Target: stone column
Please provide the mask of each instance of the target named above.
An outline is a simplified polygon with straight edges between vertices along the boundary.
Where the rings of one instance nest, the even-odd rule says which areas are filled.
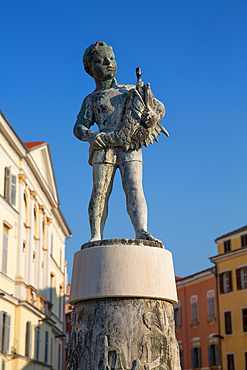
[[[33,281],[32,277],[33,273],[33,260],[34,240],[34,203],[36,194],[34,191],[30,191],[30,205],[29,209],[30,215],[30,221],[28,233],[27,248],[27,252],[26,257],[27,255],[26,262],[27,260],[26,267],[26,281],[27,285],[32,285],[32,281]]]
[[[18,178],[19,184],[19,216],[18,233],[17,256],[16,274],[16,278],[15,295],[20,299],[26,299],[26,293],[25,288],[23,284],[24,280],[23,273],[23,246],[24,224],[24,192],[26,177],[24,174],[19,174]]]
[[[148,370],[146,369],[180,370],[179,350],[175,334],[173,304],[177,303],[177,297],[172,256],[170,252],[164,249],[162,243],[151,241],[123,239],[116,239],[85,243],[80,251],[75,253],[71,288],[70,303],[75,305],[76,321],[73,327],[68,347],[69,360],[67,369],[88,369],[92,370],[129,369]]]
[[[42,262],[42,258],[43,238],[43,222],[44,206],[40,205],[39,208],[39,239],[36,257],[37,258],[36,263],[36,283],[37,291],[40,292],[41,290],[41,280]]]
[[[45,253],[45,259],[44,264],[45,262],[44,269],[44,282],[45,296],[46,300],[49,300],[49,296],[50,278],[50,253],[51,235],[51,226],[52,220],[51,218],[47,218],[47,247]]]

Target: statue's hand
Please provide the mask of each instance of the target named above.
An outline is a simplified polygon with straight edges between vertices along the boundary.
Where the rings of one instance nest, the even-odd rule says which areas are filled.
[[[96,133],[91,131],[90,135],[88,135],[87,140],[94,149],[101,149],[106,147],[106,145],[102,139],[101,138],[99,133]]]

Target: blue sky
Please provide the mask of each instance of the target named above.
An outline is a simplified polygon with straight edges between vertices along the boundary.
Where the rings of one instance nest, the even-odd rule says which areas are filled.
[[[246,210],[247,114],[247,67],[247,5],[246,1],[211,0],[125,1],[116,1],[42,0],[0,1],[1,24],[0,37],[1,66],[0,71],[1,90],[0,95],[0,108],[23,141],[47,141],[50,145],[61,204],[61,209],[73,233],[73,238],[67,241],[66,254],[70,278],[74,253],[90,238],[87,210],[92,186],[92,169],[88,164],[88,144],[79,141],[71,133],[83,98],[94,90],[94,80],[84,72],[81,60],[84,50],[92,43],[102,40],[113,46],[118,64],[117,80],[121,83],[136,83],[135,68],[140,65],[144,82],[150,82],[154,95],[165,104],[167,111],[162,123],[170,133],[170,137],[160,136],[160,141],[144,149],[144,177],[143,181],[149,212],[148,229],[153,235],[162,240],[166,248],[173,252],[176,275],[185,276],[210,267],[209,257],[217,254],[215,238],[247,224]],[[105,230],[104,238],[134,238],[134,232],[126,211],[120,176],[117,174],[110,202],[110,211]]]

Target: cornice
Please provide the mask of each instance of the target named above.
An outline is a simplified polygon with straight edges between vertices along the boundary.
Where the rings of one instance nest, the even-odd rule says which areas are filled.
[[[177,288],[187,287],[188,286],[196,284],[209,279],[214,278],[214,273],[213,275],[212,269],[208,269],[208,270],[196,273],[196,274],[186,277],[176,281],[176,284]]]
[[[4,135],[6,139],[21,158],[25,156],[26,152],[26,148],[25,146],[10,124],[7,119],[4,115],[0,109],[0,130]]]
[[[244,248],[241,248],[228,252],[218,255],[211,257],[210,260],[215,263],[226,261],[230,259],[231,259],[245,255],[247,255],[247,247],[242,247]]]

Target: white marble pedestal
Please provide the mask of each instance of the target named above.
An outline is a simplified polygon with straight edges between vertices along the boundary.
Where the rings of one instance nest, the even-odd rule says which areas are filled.
[[[71,287],[70,303],[76,306],[76,321],[73,327],[68,349],[69,353],[68,369],[108,370],[113,369],[149,369],[180,370],[178,345],[176,340],[173,313],[173,304],[177,303],[177,297],[172,256],[170,252],[164,249],[161,243],[142,240],[118,239],[107,240],[83,244],[81,251],[75,253]]]

